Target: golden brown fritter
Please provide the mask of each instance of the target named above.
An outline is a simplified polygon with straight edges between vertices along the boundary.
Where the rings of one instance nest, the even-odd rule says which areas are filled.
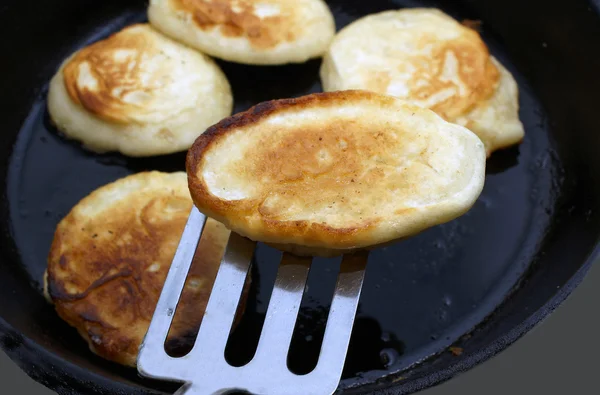
[[[186,150],[202,130],[223,118],[231,114],[233,100],[229,84],[225,76],[212,59],[184,45],[165,37],[147,24],[137,24],[128,27],[106,38],[81,49],[65,60],[51,81],[48,102],[50,116],[60,131],[68,137],[79,141],[95,152],[118,151],[131,156],[150,156]]]
[[[321,77],[325,91],[352,89],[363,89],[394,96],[434,111],[448,121],[465,126],[477,134],[485,144],[488,152],[520,142],[525,134],[518,116],[518,89],[512,76],[491,54],[477,31],[455,20],[438,9],[422,8],[409,8],[382,12],[363,17],[344,28],[335,37],[324,59],[321,71]]]
[[[264,8],[270,4],[279,8],[279,13],[261,18],[257,10],[257,3],[250,1],[215,0],[210,1],[186,0],[171,0],[171,4],[178,11],[191,14],[197,27],[205,31],[219,28],[225,37],[246,37],[252,47],[265,49],[274,47],[282,42],[291,41],[296,38],[296,32],[300,27],[297,20],[286,21],[283,15],[293,14],[294,3],[289,1],[260,1]]]
[[[232,61],[251,64],[278,64],[300,62],[320,56],[325,52],[335,33],[335,26],[333,17],[324,0],[151,0],[147,14],[151,24],[165,34],[213,56]]]
[[[145,172],[126,177],[98,189],[78,203],[57,227],[48,260],[47,281],[47,292],[60,316],[77,330],[89,344],[92,351],[105,358],[129,366],[135,365],[139,347],[146,332],[192,205],[184,173]],[[167,342],[182,347],[189,345],[198,327],[230,232],[222,224],[209,219],[192,269],[189,275]]]
[[[447,122],[433,112],[392,97],[364,91],[342,91],[310,95],[299,98],[267,102],[222,121],[199,137],[188,153],[187,170],[192,197],[199,210],[225,224],[228,228],[251,239],[273,244],[285,250],[304,255],[334,255],[383,243],[413,234],[431,226],[451,220],[467,211],[479,196],[484,182],[485,150],[479,138],[467,129]]]

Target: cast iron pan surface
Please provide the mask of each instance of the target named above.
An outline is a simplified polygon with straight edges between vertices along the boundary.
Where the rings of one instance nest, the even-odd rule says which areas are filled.
[[[467,215],[401,243],[372,252],[340,391],[346,393],[406,394],[434,385],[491,357],[521,336],[561,303],[582,278],[598,254],[600,162],[600,122],[597,99],[600,88],[600,29],[599,6],[585,1],[531,1],[511,0],[448,2],[435,1],[329,0],[339,28],[366,14],[403,7],[436,6],[458,19],[482,20],[481,34],[493,53],[513,72],[520,86],[521,117],[527,132],[522,145],[496,153],[489,159],[485,189],[473,209]],[[107,362],[92,354],[73,328],[62,322],[42,297],[42,275],[56,224],[78,201],[93,190],[126,175],[145,170],[184,170],[184,154],[146,159],[132,159],[117,155],[95,155],[60,137],[49,124],[46,108],[46,85],[61,61],[75,50],[145,17],[145,2],[63,0],[26,2],[13,0],[0,5],[2,143],[0,147],[4,203],[0,212],[2,251],[0,257],[0,332],[2,348],[32,377],[61,394],[162,394],[172,392],[178,386],[141,379],[135,371]],[[253,67],[220,62],[233,87],[236,113],[264,100],[298,96],[321,90],[318,75],[320,59],[301,65],[278,67]],[[308,294],[304,301],[292,346],[290,365],[295,372],[308,372],[315,362],[339,260],[317,259],[310,274]],[[260,244],[255,257],[253,288],[244,320],[231,337],[226,355],[233,364],[242,364],[252,357],[281,253]]]

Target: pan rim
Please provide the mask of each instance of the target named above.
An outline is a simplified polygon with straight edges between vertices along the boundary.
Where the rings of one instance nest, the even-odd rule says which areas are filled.
[[[413,393],[438,385],[487,361],[510,346],[551,315],[572,293],[582,282],[592,266],[600,260],[600,241],[597,241],[592,251],[586,259],[584,263],[550,299],[510,331],[483,348],[454,363],[442,370],[434,372],[395,387],[390,383],[383,384],[381,388],[375,388],[370,392],[374,395],[401,395]],[[123,382],[119,383],[95,372],[90,371],[81,366],[61,358],[37,342],[22,334],[0,316],[0,339],[11,338],[18,338],[21,342],[15,347],[7,348],[4,342],[0,342],[0,347],[12,361],[16,363],[31,379],[54,391],[69,390],[65,385],[72,381],[88,381],[80,378],[86,376],[101,385],[102,389],[119,393],[125,386],[130,394],[142,393],[149,394],[148,389]],[[150,394],[163,395],[168,393],[150,389]],[[49,373],[45,366],[52,366],[53,374]],[[354,387],[350,392],[361,391],[361,387]],[[422,363],[418,363],[407,369],[409,370]],[[31,353],[36,354],[36,358],[31,358]],[[64,378],[58,380],[58,375]],[[498,308],[502,308],[504,302]]]
[[[149,390],[137,385],[118,380],[113,380],[100,373],[89,371],[84,367],[61,357],[39,343],[24,335],[0,316],[0,340],[8,338],[18,340],[15,347],[0,341],[0,348],[31,378],[45,386],[60,393],[75,393],[72,384],[91,381],[96,389],[90,387],[90,393],[117,393],[142,394],[164,395],[168,393],[155,390]],[[451,364],[446,368],[403,383],[382,383],[380,387],[371,389],[369,393],[402,395],[422,390],[442,383],[485,362],[513,344],[552,314],[572,293],[582,282],[592,266],[600,260],[600,239],[593,246],[581,265],[547,301],[531,313],[511,330],[505,333],[484,347]],[[590,0],[590,4],[596,13],[600,16],[600,0]],[[348,390],[352,393],[365,391],[360,387]],[[506,302],[502,302],[496,310],[501,309]],[[420,363],[406,369],[408,370],[420,365]]]
[[[392,387],[373,389],[372,395],[401,395],[413,393],[435,386],[451,379],[460,373],[464,373],[494,357],[512,345],[518,340],[530,332],[535,327],[540,324],[546,319],[569,298],[575,289],[582,283],[592,266],[600,261],[600,241],[597,241],[595,246],[583,264],[555,294],[548,301],[533,312],[524,320],[512,329],[483,348],[468,355],[463,359],[455,362],[446,368],[419,378],[398,387]],[[506,300],[497,307],[493,315],[504,306]],[[420,365],[420,363],[413,366],[414,367]]]

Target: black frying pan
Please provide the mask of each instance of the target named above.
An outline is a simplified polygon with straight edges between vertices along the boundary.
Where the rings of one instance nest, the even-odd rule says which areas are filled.
[[[520,86],[521,118],[527,130],[523,145],[496,153],[489,159],[486,186],[475,207],[465,216],[396,245],[373,252],[341,386],[343,393],[406,394],[431,386],[481,362],[505,348],[551,312],[576,287],[599,252],[600,218],[600,111],[597,106],[600,89],[600,3],[592,1],[507,0],[451,1],[331,0],[338,28],[365,14],[406,6],[437,6],[458,19],[482,20],[482,36],[493,52],[514,74]],[[139,378],[135,370],[123,368],[94,356],[73,329],[61,321],[43,298],[41,280],[54,228],[71,207],[92,190],[125,175],[147,169],[184,170],[184,154],[148,159],[130,159],[117,155],[94,155],[59,137],[47,120],[45,97],[47,82],[62,60],[74,50],[131,23],[144,19],[145,1],[40,0],[30,1],[5,0],[0,7],[0,99],[2,138],[0,148],[3,203],[0,213],[2,251],[0,257],[0,337],[2,347],[30,376],[62,394],[162,394],[172,392],[176,387]],[[232,84],[238,112],[264,100],[296,96],[319,91],[318,60],[301,65],[278,67],[252,67],[220,62]],[[293,344],[291,366],[297,372],[307,371],[315,361],[334,276],[330,268],[340,261],[323,262],[311,271],[309,297],[304,303]],[[231,363],[242,363],[252,356],[274,278],[279,252],[260,244],[254,267],[256,281],[244,319],[230,340],[227,353]]]

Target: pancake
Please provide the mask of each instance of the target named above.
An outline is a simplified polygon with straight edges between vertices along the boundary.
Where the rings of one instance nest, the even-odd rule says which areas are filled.
[[[431,111],[390,96],[364,91],[339,91],[263,103],[249,110],[226,119],[212,127],[199,137],[188,152],[187,171],[191,195],[198,209],[241,235],[299,255],[333,256],[375,246],[415,234],[427,228],[453,219],[464,213],[472,206],[482,190],[485,170],[485,149],[480,139],[466,128],[447,122]]]
[[[93,352],[106,359],[128,366],[135,366],[139,347],[147,331],[164,282],[192,205],[184,172],[174,173],[144,172],[121,179],[98,189],[80,201],[58,225],[50,251],[46,279],[46,293],[61,318],[78,330]],[[230,232],[221,224],[209,218],[166,343],[175,350],[190,346],[199,326],[211,289],[211,285],[219,266]]]
[[[65,60],[51,80],[48,96],[48,108],[52,121],[66,137],[79,141],[87,148],[96,152],[118,151],[126,155],[135,157],[159,155],[187,150],[202,130],[231,114],[233,102],[230,86],[225,76],[213,60],[207,56],[165,37],[146,24],[136,24],[78,51]]]
[[[325,91],[353,89],[363,89],[394,96],[435,111],[446,120],[467,127],[478,135],[485,144],[488,155],[495,150],[518,143],[524,138],[524,128],[519,119],[518,87],[512,75],[499,61],[489,54],[489,50],[476,31],[436,9],[414,8],[395,11],[388,11],[363,17],[342,29],[334,39],[321,67],[321,77]]]
[[[335,24],[332,14],[323,0],[151,0],[148,10],[149,21],[156,29],[173,38],[212,56],[234,62],[257,65],[271,65],[291,63],[301,63],[324,54],[335,33]]]

